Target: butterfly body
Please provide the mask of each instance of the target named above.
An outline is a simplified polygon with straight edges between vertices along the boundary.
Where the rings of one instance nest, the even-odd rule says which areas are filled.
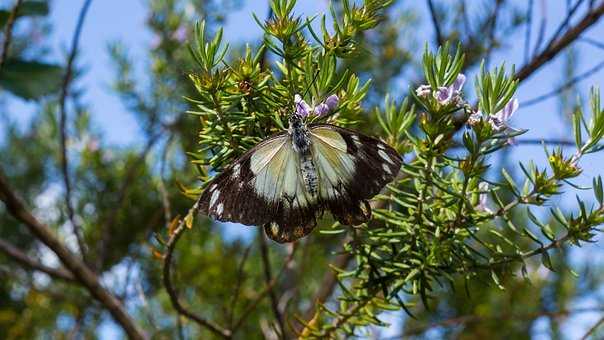
[[[208,185],[201,198],[201,212],[221,221],[237,222],[242,224],[263,226],[267,235],[277,242],[291,242],[310,233],[316,225],[316,219],[328,209],[341,224],[356,225],[367,221],[372,213],[367,201],[381,190],[383,186],[394,179],[402,164],[399,154],[388,145],[374,138],[330,124],[312,124],[307,126],[298,116],[291,115],[288,130],[267,138],[232,163]]]

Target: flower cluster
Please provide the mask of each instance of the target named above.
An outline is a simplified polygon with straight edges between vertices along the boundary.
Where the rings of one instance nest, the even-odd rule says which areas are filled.
[[[463,100],[461,96],[461,91],[465,83],[466,79],[465,75],[460,73],[457,77],[453,84],[447,87],[443,86],[437,88],[436,91],[433,91],[430,85],[420,85],[416,90],[416,96],[426,98],[430,95],[432,95],[440,105],[445,106],[451,104],[458,106],[462,104]]]
[[[313,107],[306,103],[299,94],[296,94],[294,98],[295,105],[296,109],[296,114],[301,117],[307,117],[313,114],[320,117],[325,115],[337,108],[339,101],[339,97],[336,95],[332,95],[327,98],[319,104]]]
[[[514,98],[505,105],[503,109],[494,114],[487,117],[486,120],[491,126],[495,131],[501,131],[505,130],[509,128],[508,122],[519,107],[518,99]],[[483,119],[483,115],[481,111],[477,111],[471,115],[468,120],[468,125],[473,126],[477,124]]]

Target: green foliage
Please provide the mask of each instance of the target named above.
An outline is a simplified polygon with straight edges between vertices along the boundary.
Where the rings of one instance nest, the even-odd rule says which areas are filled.
[[[403,309],[409,311],[413,304],[405,301],[416,296],[428,307],[437,285],[447,282],[454,287],[459,277],[469,283],[487,274],[495,286],[504,289],[504,278],[533,256],[541,255],[544,265],[551,268],[548,251],[564,241],[589,241],[604,217],[603,208],[588,210],[580,200],[577,215],[551,211],[561,235],[531,212],[530,207],[543,205],[554,195],[559,194],[564,182],[580,173],[577,163],[583,153],[565,159],[559,149],[550,156],[553,175],[532,165],[519,165],[527,177],[522,187],[502,168],[504,182],[490,182],[489,190],[485,190],[489,155],[507,148],[508,140],[524,132],[494,122],[494,114],[502,110],[512,99],[518,82],[505,73],[503,65],[488,73],[483,64],[476,82],[476,93],[483,116],[461,134],[465,151],[460,154],[450,153],[460,128],[458,114],[460,110],[467,117],[473,111],[463,98],[461,90],[450,91],[449,98],[439,99],[435,92],[452,87],[463,67],[464,56],[460,48],[451,56],[448,44],[434,53],[426,49],[423,59],[425,77],[429,85],[429,95],[412,93],[417,104],[425,110],[416,117],[415,108],[406,98],[400,105],[387,98],[384,109],[374,109],[383,137],[398,150],[412,152],[411,161],[404,164],[400,178],[376,199],[373,222],[350,231],[353,240],[344,249],[356,258],[356,267],[339,273],[341,293],[336,308],[323,305],[312,323],[306,325],[302,337],[329,337],[336,333],[352,335],[366,325],[385,325],[378,317],[381,311]],[[367,16],[363,22],[352,19],[354,11],[344,3],[344,20],[339,21],[332,6],[335,36],[328,34],[323,21],[322,39],[310,28],[311,18],[304,22],[292,14],[293,2],[276,0],[273,4],[275,16],[260,24],[268,37],[274,37],[278,44],[268,38],[254,57],[248,47],[245,57],[231,62],[255,70],[250,61],[258,61],[266,47],[279,57],[277,68],[250,72],[248,78],[236,77],[235,67],[226,64],[209,74],[225,56],[226,49],[220,49],[221,32],[210,42],[200,41],[197,62],[203,73],[191,75],[199,94],[193,101],[197,105],[202,127],[199,150],[193,163],[216,170],[267,135],[266,131],[283,128],[283,120],[292,108],[292,97],[310,86],[311,97],[306,99],[314,103],[330,93],[337,93],[343,103],[328,120],[341,125],[361,113],[361,102],[368,86],[349,91],[341,84],[357,79],[354,75],[337,67],[339,60],[348,57],[355,49],[351,37],[359,30],[373,26]],[[592,106],[597,107],[588,131],[598,145],[600,111],[596,96],[592,96]],[[532,226],[518,226],[513,223],[512,212],[525,210]],[[306,28],[319,44],[316,48],[301,34]],[[490,195],[497,208],[494,212],[486,206],[486,195]],[[510,235],[526,239],[527,244],[510,241]],[[336,224],[327,234],[339,233],[345,230]],[[511,199],[502,198],[501,192],[511,192]],[[372,6],[365,4],[364,11],[371,11]],[[241,79],[247,80],[246,86],[241,86]],[[410,130],[415,122],[419,130]],[[543,235],[537,237],[535,229]],[[257,127],[256,133],[249,127]]]
[[[4,89],[24,99],[35,99],[56,92],[61,84],[61,77],[64,71],[60,66],[33,61],[27,61],[14,59],[6,62],[0,74],[0,86]]]

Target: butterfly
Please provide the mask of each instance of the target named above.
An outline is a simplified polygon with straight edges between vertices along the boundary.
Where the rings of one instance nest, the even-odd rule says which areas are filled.
[[[310,107],[296,97],[297,109],[289,116],[289,128],[265,139],[230,164],[207,185],[200,199],[200,212],[220,221],[262,226],[268,237],[279,243],[292,242],[309,234],[316,226],[318,217],[322,217],[327,209],[342,225],[358,225],[368,221],[372,215],[368,200],[380,192],[385,185],[394,180],[402,165],[402,160],[397,151],[382,141],[348,129],[325,123],[311,124],[305,123]],[[322,104],[316,107],[324,112],[326,107]]]

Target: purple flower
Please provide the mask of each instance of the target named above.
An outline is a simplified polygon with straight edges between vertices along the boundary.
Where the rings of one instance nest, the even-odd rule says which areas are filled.
[[[314,107],[313,111],[315,115],[320,116],[327,115],[325,114],[329,113],[330,109],[328,105],[324,103],[322,103]]]
[[[339,101],[339,98],[336,94],[329,96],[324,102],[330,111],[336,109],[338,105]]]
[[[306,117],[310,114],[311,114],[313,110],[302,98],[299,94],[296,94],[294,98],[295,106],[296,110],[296,114],[301,117]]]
[[[436,100],[442,105],[446,105],[450,103],[453,98],[454,93],[453,88],[452,86],[448,87],[440,87],[435,91],[433,95]]]
[[[505,129],[509,127],[508,122],[511,118],[519,106],[518,99],[514,98],[507,103],[504,108],[493,115],[489,116],[489,121],[491,125],[495,130],[500,131]]]
[[[424,97],[428,96],[431,92],[431,86],[429,85],[420,85],[416,90],[416,95],[419,97]]]
[[[471,126],[473,126],[479,123],[483,118],[481,111],[476,111],[470,115],[467,121],[467,123]]]
[[[433,94],[435,98],[441,105],[447,105],[451,103],[458,104],[461,100],[461,89],[462,89],[466,79],[465,75],[460,73],[457,77],[453,84],[447,87],[439,87]]]
[[[462,88],[465,83],[466,79],[465,75],[460,73],[457,77],[455,81],[452,85],[451,87],[452,87],[455,94],[460,94]]]

